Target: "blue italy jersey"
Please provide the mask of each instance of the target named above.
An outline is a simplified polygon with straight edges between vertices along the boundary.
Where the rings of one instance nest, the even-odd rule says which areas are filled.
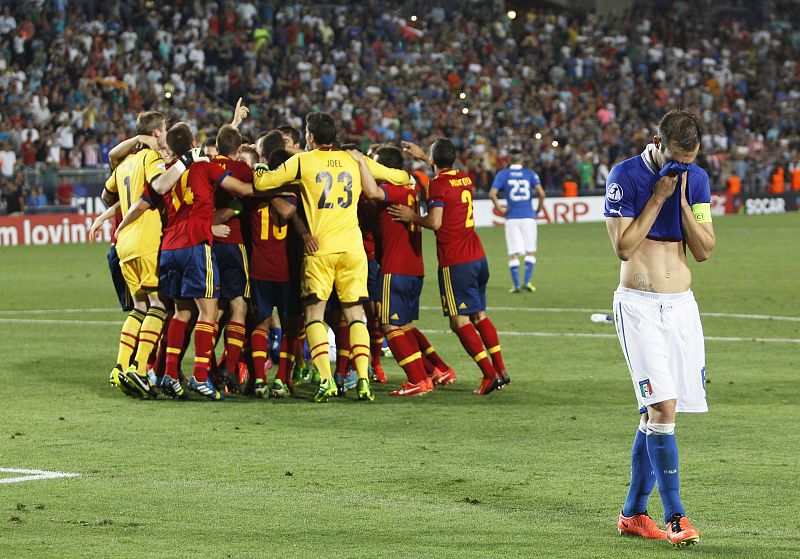
[[[495,177],[492,187],[500,192],[504,192],[507,203],[506,219],[536,218],[535,212],[532,206],[532,198],[535,186],[540,184],[540,179],[534,171],[524,168],[520,165],[512,165],[507,169],[501,170]]]
[[[652,194],[653,189],[659,177],[659,170],[650,153],[652,143],[638,156],[625,160],[612,168],[607,179],[604,216],[609,217],[625,217],[636,218],[641,212]],[[681,177],[672,196],[666,201],[646,238],[661,241],[683,241],[680,203]],[[707,173],[694,163],[689,168],[686,195],[691,206],[710,203],[710,187]]]

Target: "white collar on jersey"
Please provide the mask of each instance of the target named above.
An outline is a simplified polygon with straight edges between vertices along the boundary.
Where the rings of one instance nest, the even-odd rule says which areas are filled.
[[[652,155],[651,149],[657,149],[653,143],[647,145],[643,152],[641,154],[643,161],[650,171],[655,174],[658,174],[659,168]]]
[[[515,170],[519,170],[523,168],[521,164],[513,164],[511,165],[510,165],[509,169]]]

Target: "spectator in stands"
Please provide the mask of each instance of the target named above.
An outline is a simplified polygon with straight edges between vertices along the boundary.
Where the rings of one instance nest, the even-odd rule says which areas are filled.
[[[97,138],[110,135],[100,146],[112,145],[133,131],[135,114],[143,108],[165,110],[198,130],[198,138],[213,136],[221,123],[230,121],[230,102],[241,92],[253,111],[241,131],[251,137],[285,123],[301,127],[304,114],[321,106],[338,117],[352,142],[367,143],[406,139],[426,143],[444,134],[452,138],[477,184],[489,184],[501,153],[514,143],[531,155],[530,165],[543,170],[543,183],[558,191],[566,177],[598,185],[599,167],[636,154],[667,106],[684,105],[697,110],[709,132],[700,157],[717,157],[720,181],[724,181],[724,156],[745,149],[740,158],[749,169],[742,186],[765,190],[783,151],[800,148],[800,92],[795,65],[784,62],[800,60],[800,13],[789,0],[744,4],[734,16],[710,0],[678,5],[657,18],[646,18],[650,4],[639,0],[624,14],[610,16],[577,12],[527,11],[510,21],[501,2],[450,2],[413,23],[393,14],[408,12],[415,2],[379,0],[362,3],[298,1],[276,6],[268,2],[163,2],[155,12],[143,1],[5,2],[0,22],[0,45],[9,57],[0,56],[0,102],[4,107],[0,136],[22,160],[23,129],[33,129],[63,150],[52,162],[62,165],[93,165],[92,155],[70,153],[87,131]],[[578,147],[592,148],[591,162],[580,157]],[[431,78],[434,66],[443,78]],[[682,25],[691,14],[692,26]]]
[[[55,192],[57,205],[72,205],[74,189],[67,179],[66,175],[62,175]]]
[[[27,207],[39,207],[47,205],[47,198],[44,193],[42,187],[35,187],[27,197],[25,202]]]
[[[2,195],[2,199],[7,215],[20,215],[24,211],[25,203],[21,188],[21,180],[12,180],[6,182],[6,190]],[[21,175],[18,179],[22,179]]]
[[[16,152],[12,150],[8,142],[3,142],[0,152],[0,174],[7,179],[11,179],[14,177],[17,160],[17,156]]]

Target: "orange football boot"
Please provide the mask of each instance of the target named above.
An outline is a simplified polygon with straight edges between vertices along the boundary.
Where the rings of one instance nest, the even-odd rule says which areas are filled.
[[[647,512],[629,517],[624,516],[620,511],[618,522],[619,535],[631,535],[651,539],[667,539],[667,532],[659,528],[657,524],[647,513]]]
[[[677,514],[672,516],[667,524],[667,537],[674,546],[681,546],[692,545],[700,541],[700,534],[692,525],[687,517]]]

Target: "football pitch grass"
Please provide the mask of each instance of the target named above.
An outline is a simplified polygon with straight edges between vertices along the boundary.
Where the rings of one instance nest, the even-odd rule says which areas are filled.
[[[0,379],[3,387],[0,467],[70,472],[80,477],[0,484],[0,557],[454,557],[673,558],[679,552],[699,557],[795,558],[800,556],[798,457],[800,330],[798,278],[800,214],[758,217],[728,216],[715,220],[718,245],[710,261],[691,265],[706,335],[709,414],[678,416],[683,502],[703,537],[699,546],[677,551],[664,542],[618,537],[615,521],[628,487],[630,447],[638,420],[633,389],[612,325],[589,322],[592,311],[609,308],[619,269],[602,223],[540,226],[536,293],[510,294],[502,229],[479,231],[490,257],[489,311],[499,331],[512,386],[482,399],[471,394],[479,375],[439,312],[432,235],[426,235],[426,279],[419,325],[458,374],[458,383],[422,398],[396,399],[386,396],[404,377],[392,359],[383,359],[391,383],[376,386],[376,402],[357,402],[353,393],[322,406],[310,403],[311,387],[301,384],[295,401],[231,398],[224,402],[135,401],[106,385],[123,316],[115,307],[103,245],[0,248]],[[661,503],[655,490],[649,502],[650,514],[662,523]]]

